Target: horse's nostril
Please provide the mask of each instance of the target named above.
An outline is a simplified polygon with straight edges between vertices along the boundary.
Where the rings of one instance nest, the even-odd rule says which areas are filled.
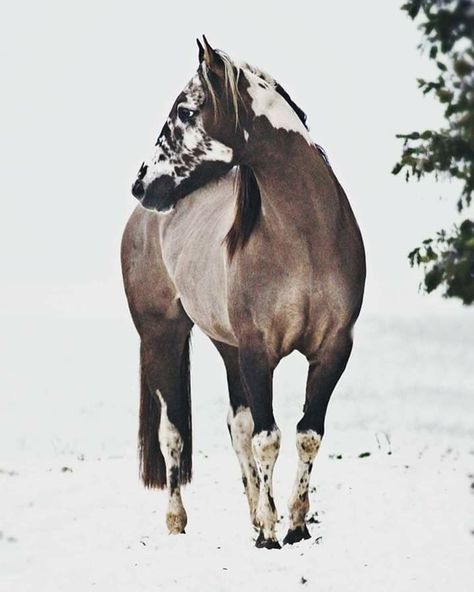
[[[145,192],[144,186],[141,180],[136,180],[132,187],[132,195],[138,199],[142,198]]]

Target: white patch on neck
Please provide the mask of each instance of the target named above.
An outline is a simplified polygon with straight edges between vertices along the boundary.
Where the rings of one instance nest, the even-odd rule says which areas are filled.
[[[243,73],[249,83],[248,92],[252,100],[251,107],[256,117],[264,115],[275,129],[281,129],[298,133],[303,136],[311,146],[313,143],[308,131],[291,107],[279,93],[269,84],[251,72],[243,70]]]

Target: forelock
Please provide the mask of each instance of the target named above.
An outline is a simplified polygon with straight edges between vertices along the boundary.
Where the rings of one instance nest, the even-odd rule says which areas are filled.
[[[241,70],[240,66],[232,61],[226,53],[220,50],[215,50],[222,62],[224,69],[224,88],[226,96],[231,100],[235,116],[235,123],[237,128],[239,122],[239,107],[243,103],[238,87]],[[211,99],[215,113],[219,114],[220,108],[218,98],[212,80],[212,74],[206,63],[202,62],[198,71],[202,80],[203,85],[209,98]]]

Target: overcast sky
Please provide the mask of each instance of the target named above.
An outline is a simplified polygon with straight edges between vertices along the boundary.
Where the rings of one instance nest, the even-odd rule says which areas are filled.
[[[378,0],[290,2],[243,0],[238,2],[78,1],[11,2],[3,12],[0,41],[3,46],[0,155],[2,215],[0,219],[1,275],[0,315],[46,315],[81,317],[127,317],[119,266],[119,241],[126,219],[136,204],[129,189],[140,164],[148,156],[172,103],[197,67],[196,36],[205,33],[212,44],[273,74],[307,113],[313,139],[324,147],[353,207],[365,239],[368,261],[368,278],[365,311],[411,314],[458,311],[462,305],[417,294],[419,274],[409,269],[405,254],[427,236],[456,219],[454,200],[445,198],[453,187],[428,181],[417,184],[389,174],[402,149],[394,134],[441,124],[440,107],[430,98],[423,98],[416,85],[416,78],[431,73],[427,58],[416,49],[421,35],[396,2]]]

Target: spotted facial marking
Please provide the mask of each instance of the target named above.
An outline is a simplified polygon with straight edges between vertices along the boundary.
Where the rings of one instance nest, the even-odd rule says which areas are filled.
[[[143,164],[138,176],[144,187],[144,197],[141,203],[147,207],[149,205],[153,207],[157,204],[147,204],[147,190],[153,182],[160,181],[167,186],[169,193],[179,187],[184,181],[188,180],[197,169],[206,162],[231,163],[233,158],[233,149],[211,137],[205,130],[202,110],[206,100],[206,96],[199,73],[197,73],[178,97],[156,142],[154,154],[149,162]],[[173,208],[174,203],[171,204],[159,211]]]

